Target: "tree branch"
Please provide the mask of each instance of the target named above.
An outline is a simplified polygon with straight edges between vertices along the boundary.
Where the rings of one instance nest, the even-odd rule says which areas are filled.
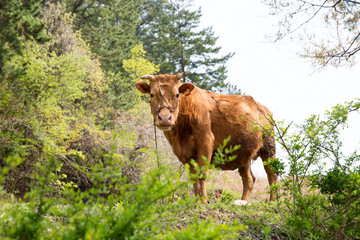
[[[323,64],[324,66],[328,64],[331,60],[335,59],[339,59],[340,60],[345,58],[347,60],[360,51],[360,46],[357,47],[351,50],[349,49],[353,46],[360,36],[360,31],[354,38],[353,40],[347,48],[348,49],[344,49],[341,53],[338,53],[330,55],[326,55],[322,58],[328,58],[324,64]]]
[[[360,4],[360,2],[356,1],[348,0],[343,0],[343,1],[356,4]]]
[[[326,2],[328,2],[328,0],[326,0],[323,2],[324,3],[318,6],[319,7],[317,11],[307,20],[301,24],[296,28],[293,30],[288,33],[291,34],[299,29],[303,26],[310,22],[320,11],[321,9],[325,7]]]
[[[341,211],[345,208],[346,208],[352,204],[353,202],[357,201],[360,197],[360,195],[356,195],[352,196],[355,198],[349,200],[344,206],[338,209],[334,212],[328,216],[322,219],[321,222],[323,222],[331,218],[335,215]]]

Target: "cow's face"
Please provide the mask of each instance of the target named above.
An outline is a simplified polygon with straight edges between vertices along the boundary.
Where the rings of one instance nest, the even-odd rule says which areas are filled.
[[[141,77],[141,78],[150,80],[150,84],[143,81],[135,82],[135,87],[142,93],[150,95],[150,101],[151,111],[154,118],[154,122],[156,126],[160,129],[164,131],[169,131],[174,125],[177,119],[179,111],[179,106],[184,96],[189,95],[195,86],[190,83],[181,83],[180,80],[186,74],[185,72],[174,75],[161,75],[155,76],[146,75]]]

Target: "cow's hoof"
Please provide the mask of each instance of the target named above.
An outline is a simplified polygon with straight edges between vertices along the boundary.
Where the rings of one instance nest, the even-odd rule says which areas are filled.
[[[209,203],[208,199],[202,199],[202,203],[204,204],[208,204]]]
[[[233,205],[240,206],[248,205],[248,202],[245,200],[235,200],[233,203]]]

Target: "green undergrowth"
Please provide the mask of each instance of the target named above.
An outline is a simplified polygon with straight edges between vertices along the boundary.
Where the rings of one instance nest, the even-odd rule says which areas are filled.
[[[56,182],[63,183],[55,172],[60,168],[56,158],[48,157],[43,160],[43,165],[37,167],[36,184],[31,185],[30,191],[20,199],[2,190],[0,201],[0,239],[252,239],[257,238],[262,239],[271,234],[281,233],[278,226],[279,216],[276,209],[279,205],[272,203],[256,203],[246,206],[236,206],[232,204],[237,195],[229,190],[225,191],[220,195],[215,195],[210,192],[209,204],[203,204],[192,195],[191,191],[192,181],[183,180],[180,172],[174,172],[173,168],[164,164],[146,171],[142,176],[138,183],[128,183],[126,175],[119,174],[117,168],[101,169],[94,169],[99,172],[89,177],[94,186],[84,191],[68,183],[60,186]],[[108,160],[112,159],[115,155],[109,155]],[[111,182],[103,180],[111,178]],[[270,229],[266,233],[262,229]]]
[[[12,199],[1,199],[0,232],[1,239],[266,239],[266,236],[275,236],[286,239],[281,228],[280,217],[276,210],[276,204],[266,203],[256,203],[246,206],[235,206],[230,203],[224,203],[219,199],[212,199],[209,204],[201,204],[192,197],[173,199],[158,194],[146,197],[149,191],[162,186],[165,194],[172,192],[173,188],[163,185],[150,187],[148,182],[139,186],[131,201],[121,197],[110,196],[106,201],[93,199],[86,202],[82,200],[49,199],[43,198],[25,202]],[[266,234],[263,229],[270,229]]]
[[[177,174],[171,176],[165,168],[157,170],[150,170],[137,186],[124,183],[115,187],[123,194],[111,194],[104,198],[101,194],[104,189],[100,190],[95,188],[85,192],[79,192],[70,187],[64,189],[62,198],[47,197],[47,185],[52,179],[52,174],[43,178],[44,183],[40,188],[35,188],[25,196],[25,200],[13,198],[9,194],[1,197],[0,218],[0,239],[235,239],[245,234],[247,227],[242,223],[241,212],[236,210],[230,205],[222,203],[220,199],[208,205],[203,205],[199,203],[191,196],[181,193],[188,190],[188,183],[181,181]]]

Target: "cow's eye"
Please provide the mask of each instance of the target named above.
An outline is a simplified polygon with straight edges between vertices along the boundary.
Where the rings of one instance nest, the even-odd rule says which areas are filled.
[[[179,96],[179,92],[177,95],[176,93],[176,98],[180,97]]]
[[[152,94],[150,94],[151,99],[153,97],[155,96]]]

